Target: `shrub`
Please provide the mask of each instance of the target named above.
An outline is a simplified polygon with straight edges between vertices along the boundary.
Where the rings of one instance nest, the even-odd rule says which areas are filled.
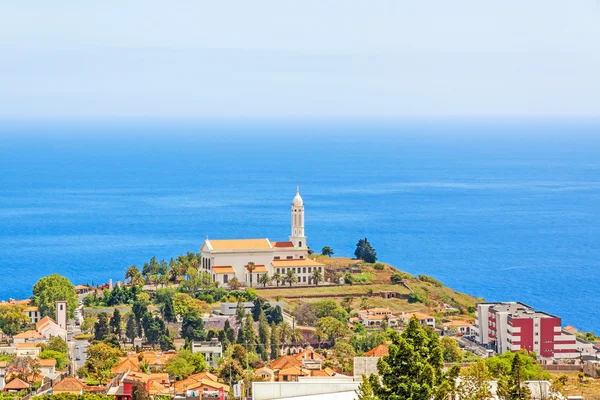
[[[385,266],[384,264],[380,262],[376,262],[373,266],[374,269],[377,270],[384,270]]]
[[[403,279],[402,275],[399,273],[393,273],[390,278],[391,282],[395,284],[400,284]]]
[[[439,281],[429,276],[425,275],[418,275],[418,279],[421,281],[433,284],[435,286],[439,287],[443,287],[443,284]]]
[[[414,292],[410,294],[408,300],[409,303],[418,303],[416,302],[423,303],[424,301],[424,299],[422,294],[417,292]]]

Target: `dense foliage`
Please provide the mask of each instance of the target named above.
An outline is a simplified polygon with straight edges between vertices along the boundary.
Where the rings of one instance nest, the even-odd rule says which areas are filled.
[[[73,285],[67,278],[57,274],[53,274],[40,279],[34,286],[33,291],[33,303],[38,306],[42,316],[49,316],[56,319],[55,311],[56,308],[55,301],[67,301],[67,313],[70,318],[74,318],[74,312],[78,304],[76,293]]]

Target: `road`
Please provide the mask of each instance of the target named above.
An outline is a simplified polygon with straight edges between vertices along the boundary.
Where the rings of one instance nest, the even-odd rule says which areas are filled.
[[[479,356],[482,357],[486,358],[488,355],[488,349],[470,340],[465,337],[458,337],[457,339],[459,343],[464,349],[470,351]]]

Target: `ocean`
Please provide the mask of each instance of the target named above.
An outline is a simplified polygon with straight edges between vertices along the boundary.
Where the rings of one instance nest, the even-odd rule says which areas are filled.
[[[306,206],[306,233],[309,247],[317,251],[327,244],[340,256],[352,256],[358,238],[367,237],[376,249],[379,259],[411,273],[431,275],[452,288],[492,301],[520,301],[563,318],[563,324],[600,332],[598,284],[600,276],[600,128],[599,121],[482,120],[243,120],[213,121],[136,119],[63,121],[65,120],[3,121],[0,125],[0,299],[29,297],[36,279],[55,272],[68,276],[74,284],[121,280],[128,265],[141,265],[153,256],[163,260],[190,251],[197,252],[204,239],[258,237],[284,241],[290,233],[290,204],[298,184]]]

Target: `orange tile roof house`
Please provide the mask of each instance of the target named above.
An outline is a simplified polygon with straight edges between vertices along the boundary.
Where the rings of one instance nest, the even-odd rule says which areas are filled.
[[[7,392],[19,392],[23,390],[28,390],[30,387],[30,385],[19,378],[15,378],[9,382],[5,385],[3,390]]]
[[[53,394],[65,393],[76,394],[82,394],[87,385],[79,380],[71,377],[67,377],[62,380],[56,384],[52,387]]]
[[[408,324],[409,320],[414,316],[417,318],[422,326],[427,326],[435,328],[435,317],[430,315],[418,312],[412,312],[414,313],[407,312],[403,312],[400,316],[400,318],[404,324]]]
[[[22,332],[17,334],[12,337],[14,344],[21,343],[36,343],[34,344],[42,343],[46,343],[47,339],[43,336],[36,330],[27,330],[29,331]]]
[[[297,277],[296,285],[313,285],[313,272],[318,269],[323,277],[324,271],[324,265],[308,258],[308,248],[304,231],[304,203],[298,188],[296,194],[292,201],[291,208],[292,225],[291,234],[288,241],[271,241],[267,238],[220,240],[206,239],[201,247],[201,269],[212,275],[214,282],[218,282],[220,286],[227,287],[229,283],[234,277],[245,286],[258,286],[258,279],[260,275],[267,273],[272,276],[275,272],[284,273],[289,270],[293,270]],[[255,268],[248,268],[249,263],[253,263]],[[272,282],[268,285],[277,284]]]
[[[389,350],[388,346],[384,344],[380,344],[374,348],[364,353],[365,358],[366,357],[379,357],[388,356],[389,354]]]

